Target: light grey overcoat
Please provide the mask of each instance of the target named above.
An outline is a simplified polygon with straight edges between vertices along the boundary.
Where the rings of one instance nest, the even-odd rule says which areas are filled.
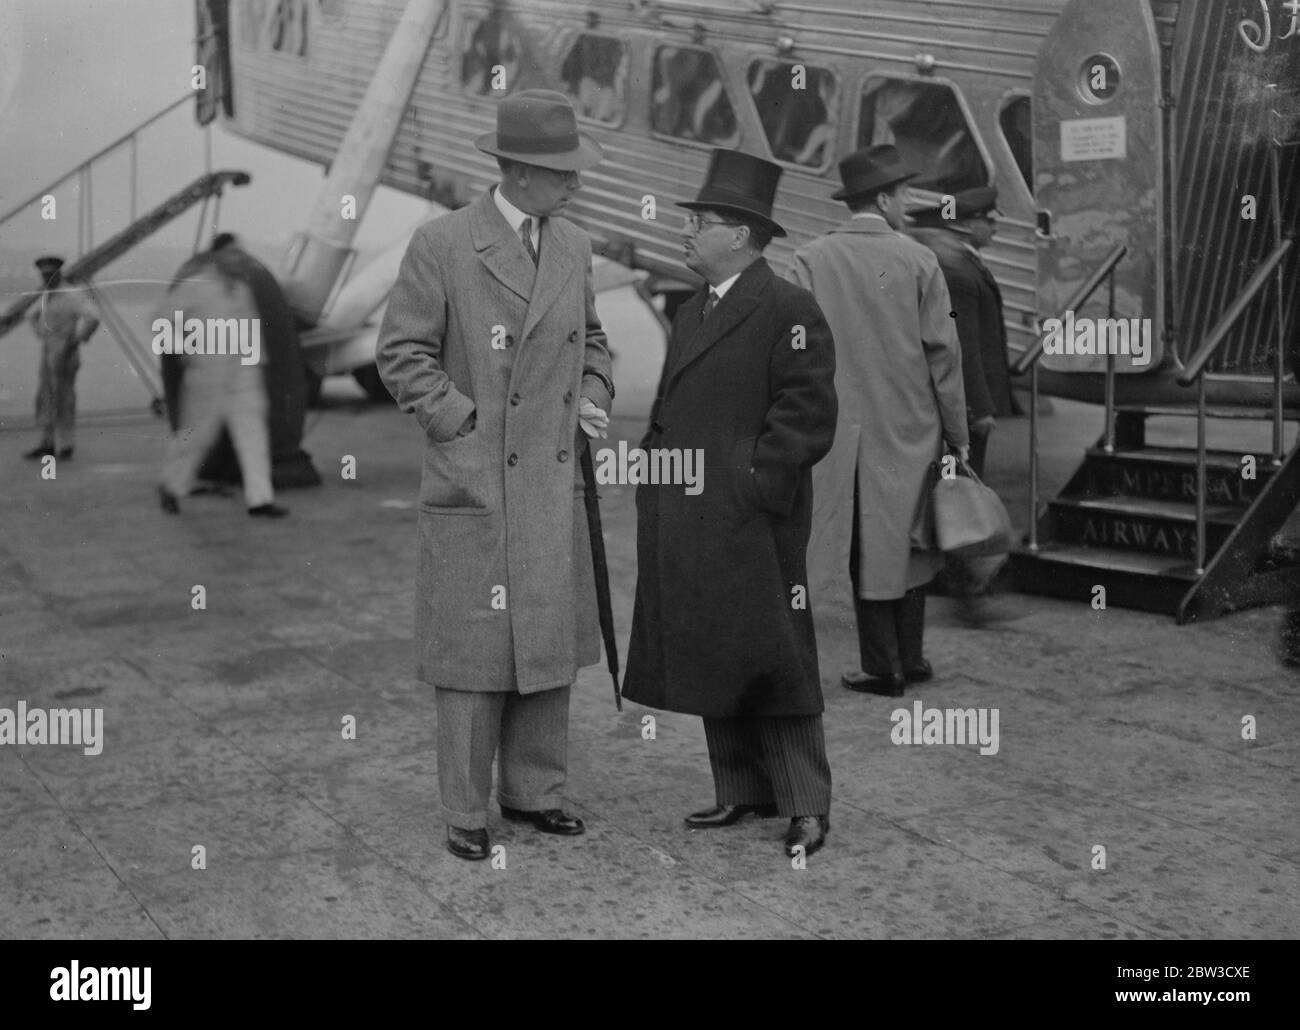
[[[953,447],[967,446],[968,434],[959,345],[945,281],[933,252],[890,228],[882,217],[853,218],[795,252],[790,278],[812,292],[830,324],[836,347],[835,386],[840,405],[832,452],[813,469],[813,518],[808,553],[810,591],[815,598],[847,591],[855,479],[859,493],[859,596],[867,600],[898,599],[909,589],[929,582],[944,560],[933,548],[932,522],[926,517],[931,465],[942,456],[944,440]]]
[[[578,668],[600,660],[590,544],[582,504],[578,446],[586,446],[577,421],[581,396],[609,411],[611,361],[593,299],[590,238],[560,216],[543,220],[537,268],[487,192],[475,203],[420,227],[411,241],[392,291],[376,348],[379,371],[403,410],[412,413],[427,436],[419,501],[415,638],[420,678],[434,685],[459,690],[536,692],[571,684]],[[477,428],[463,438],[456,435],[473,411]]]

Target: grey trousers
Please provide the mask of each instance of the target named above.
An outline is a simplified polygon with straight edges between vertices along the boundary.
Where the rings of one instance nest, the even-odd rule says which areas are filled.
[[[486,828],[488,800],[492,784],[492,764],[499,747],[499,803],[508,807],[532,812],[562,807],[567,768],[567,738],[570,686],[524,695],[513,692],[475,692],[437,688],[438,728],[437,765],[443,817],[447,824],[465,830]]]
[[[720,805],[775,803],[780,816],[828,815],[831,801],[831,776],[826,755],[822,715],[805,716],[775,716],[740,718],[707,718],[703,720],[717,800]]]

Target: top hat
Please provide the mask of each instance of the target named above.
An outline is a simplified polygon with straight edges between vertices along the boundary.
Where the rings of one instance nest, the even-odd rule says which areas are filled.
[[[497,106],[497,129],[476,139],[476,146],[485,153],[531,165],[562,171],[581,170],[598,164],[605,156],[598,144],[578,134],[575,114],[567,98],[561,93],[549,90],[524,90],[506,97]]]
[[[714,149],[704,183],[694,201],[679,202],[677,206],[693,210],[713,210],[735,212],[755,218],[776,236],[786,236],[785,229],[772,219],[773,204],[783,168],[773,162],[736,150]]]
[[[953,219],[943,219],[941,216],[944,206],[943,202],[925,204],[906,211],[909,216],[926,221],[959,221],[983,216],[991,212],[1002,214],[997,208],[997,189],[991,186],[981,186],[972,188],[953,194]]]
[[[916,176],[918,172],[909,165],[893,145],[884,144],[863,148],[849,155],[838,164],[843,187],[832,194],[832,199],[845,200],[866,194],[877,193]]]
[[[44,271],[61,269],[65,262],[62,258],[55,256],[44,256],[37,259],[34,263],[38,270]]]

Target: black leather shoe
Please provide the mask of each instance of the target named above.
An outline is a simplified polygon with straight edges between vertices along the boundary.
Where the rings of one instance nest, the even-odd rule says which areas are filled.
[[[257,516],[273,518],[279,518],[289,515],[288,510],[273,504],[266,504],[248,508],[248,512],[250,516]]]
[[[60,460],[66,460],[72,457],[74,450],[71,446],[62,448],[57,451],[57,458]]]
[[[451,826],[447,826],[447,849],[457,857],[468,860],[482,860],[487,858],[489,853],[489,841],[487,829],[466,830]]]
[[[165,488],[159,485],[158,490],[160,505],[163,511],[169,514],[179,514],[180,510],[178,500],[175,494]]]
[[[51,456],[55,454],[54,444],[44,441],[30,451],[24,453],[23,458],[31,460],[36,460],[46,456]]]
[[[903,677],[907,684],[915,684],[930,681],[933,677],[933,670],[931,664],[926,660],[922,659],[919,665],[904,669],[903,673]]]
[[[559,835],[578,835],[585,832],[585,826],[582,820],[577,817],[566,814],[560,809],[550,809],[542,811],[527,811],[510,808],[503,805],[500,811],[506,820],[529,823],[542,832]]]
[[[812,816],[797,816],[792,819],[784,840],[786,855],[793,858],[796,853],[795,848],[802,845],[804,857],[814,853],[823,846],[830,827],[829,815],[816,815]]]
[[[761,818],[770,818],[777,814],[776,804],[772,803],[757,805],[746,804],[738,805],[718,805],[710,809],[688,815],[685,820],[687,828],[713,828],[730,826],[751,812]]]
[[[902,697],[907,680],[902,674],[894,674],[883,676],[872,675],[859,671],[850,671],[843,674],[842,683],[846,688],[855,691],[889,697]]]

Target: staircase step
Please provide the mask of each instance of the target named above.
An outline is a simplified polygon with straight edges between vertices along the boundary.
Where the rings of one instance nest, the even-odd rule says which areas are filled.
[[[1162,501],[1196,503],[1197,475],[1195,452],[1174,448],[1125,449],[1108,454],[1098,447],[1087,451],[1084,464],[1062,493],[1067,497],[1134,497]],[[1255,455],[1254,479],[1242,476],[1241,455],[1228,452],[1207,453],[1206,494],[1209,504],[1245,507],[1251,503],[1275,470],[1267,456]]]
[[[1131,550],[1186,562],[1194,561],[1196,542],[1195,507],[1187,503],[1128,497],[1060,498],[1050,503],[1053,542],[1091,547]],[[1207,510],[1206,557],[1215,553],[1232,532],[1242,509],[1218,506]]]
[[[1041,545],[1037,552],[1023,551],[1025,555],[1054,563],[1109,572],[1120,572],[1157,577],[1170,577],[1190,584],[1197,579],[1194,567],[1180,558],[1108,547],[1098,547],[1052,542]]]
[[[1091,604],[1096,596],[1096,586],[1104,587],[1107,608],[1122,607],[1174,615],[1184,597],[1197,581],[1192,566],[1180,558],[1147,554],[1114,548],[1048,543],[1034,553],[1023,547],[1011,553],[1009,565],[1016,588],[1024,592],[1057,597]]]
[[[1273,406],[1219,405],[1206,405],[1206,417],[1221,419],[1267,421],[1273,418]],[[1119,412],[1131,412],[1154,416],[1196,417],[1197,413],[1197,405],[1193,402],[1184,404],[1117,404],[1114,409]],[[1300,420],[1300,407],[1283,405],[1283,419],[1289,421]]]
[[[1131,496],[1097,497],[1063,497],[1051,502],[1055,505],[1080,508],[1091,512],[1112,513],[1123,516],[1158,519],[1195,524],[1195,507],[1193,503]],[[1233,505],[1207,504],[1206,521],[1230,526],[1235,525],[1241,513],[1241,509]]]

